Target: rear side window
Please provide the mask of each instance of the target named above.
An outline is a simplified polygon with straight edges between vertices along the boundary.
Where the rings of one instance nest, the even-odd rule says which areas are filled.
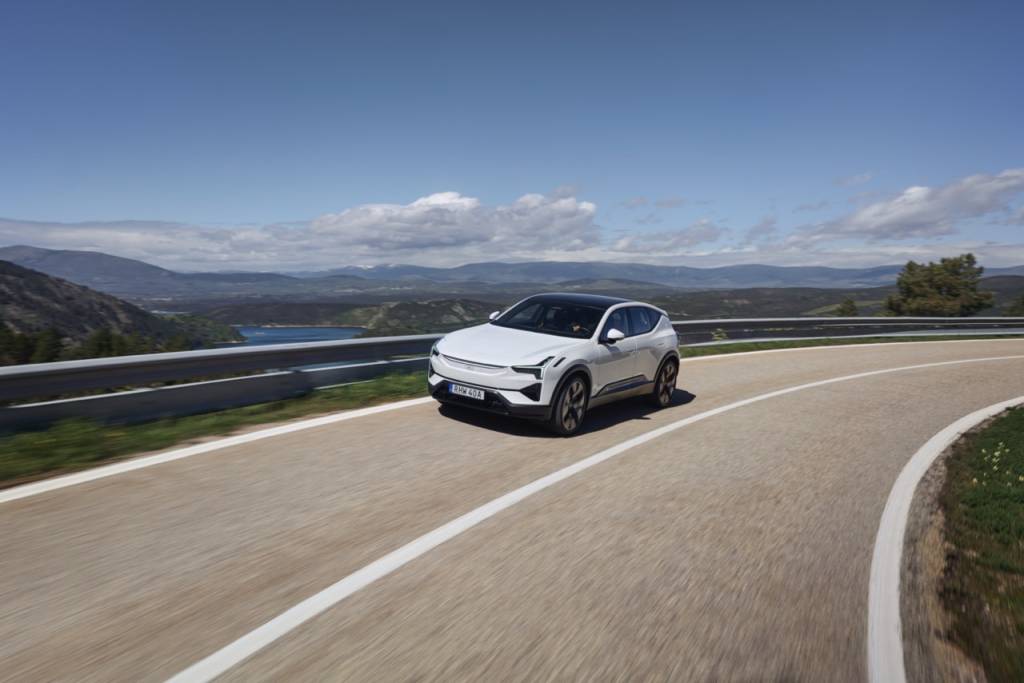
[[[660,316],[654,311],[645,307],[632,307],[628,309],[631,325],[631,335],[637,335],[644,334],[653,330],[657,323]]]
[[[623,333],[627,337],[632,335],[628,313],[628,309],[621,308],[614,311],[609,315],[602,334],[606,335],[612,328],[617,329]]]

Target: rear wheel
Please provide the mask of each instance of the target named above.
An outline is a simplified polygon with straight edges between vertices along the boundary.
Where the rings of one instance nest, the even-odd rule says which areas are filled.
[[[557,434],[564,436],[569,436],[576,433],[581,427],[587,406],[588,392],[586,382],[582,375],[573,375],[562,387],[557,396],[548,425],[551,430]]]
[[[652,404],[659,408],[670,406],[676,386],[676,382],[678,371],[678,362],[673,357],[665,360],[659,370],[653,391],[650,397]]]

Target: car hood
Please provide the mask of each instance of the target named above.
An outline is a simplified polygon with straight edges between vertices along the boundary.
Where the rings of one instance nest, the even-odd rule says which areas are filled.
[[[549,356],[563,355],[570,349],[587,341],[585,340],[526,331],[489,324],[484,324],[449,333],[438,344],[438,351],[446,355],[465,360],[494,365],[508,366],[513,365],[535,365]]]

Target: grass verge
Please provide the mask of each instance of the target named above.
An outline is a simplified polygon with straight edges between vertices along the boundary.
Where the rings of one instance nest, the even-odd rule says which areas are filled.
[[[939,500],[945,517],[944,534],[948,545],[945,570],[941,581],[940,596],[951,621],[948,637],[969,656],[981,665],[989,681],[1024,681],[1024,409],[1018,408],[1004,413],[979,431],[967,434],[954,447],[946,462],[947,476]]]
[[[228,434],[246,427],[356,408],[425,395],[425,382],[422,373],[407,373],[386,376],[362,383],[321,390],[304,397],[199,415],[168,419],[127,426],[108,426],[82,419],[66,420],[46,430],[26,432],[0,438],[0,486],[9,486],[46,476],[91,467],[101,462],[166,448],[204,437]],[[707,347],[684,347],[679,350],[684,358],[759,350],[888,342],[931,341],[968,338],[960,336],[951,337],[834,339],[830,340],[801,340],[770,342],[747,342]]]
[[[148,451],[158,450],[206,436],[226,434],[246,427],[379,404],[392,401],[426,395],[425,379],[422,373],[404,373],[384,376],[367,382],[320,390],[299,398],[270,402],[205,414],[164,419],[127,426],[102,425],[86,419],[65,420],[45,430],[25,432],[0,438],[0,486],[9,486],[38,478],[42,475],[77,470],[106,461]]]

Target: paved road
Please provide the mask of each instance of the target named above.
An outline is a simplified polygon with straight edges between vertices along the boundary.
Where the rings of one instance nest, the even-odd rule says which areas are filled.
[[[527,424],[459,413],[443,417],[434,405],[420,405],[257,441],[0,505],[0,680],[163,681],[345,576],[434,528],[517,487],[655,428],[766,392],[856,373],[957,360],[1021,356],[900,371],[818,386],[738,407],[649,441],[531,496],[366,587],[226,672],[226,680],[865,680],[866,599],[872,546],[886,497],[903,464],[936,431],[968,412],[1024,393],[1024,340],[1002,340],[831,348],[716,357],[683,363],[677,406],[653,414],[637,402],[594,410],[589,432],[570,440],[553,438]]]

